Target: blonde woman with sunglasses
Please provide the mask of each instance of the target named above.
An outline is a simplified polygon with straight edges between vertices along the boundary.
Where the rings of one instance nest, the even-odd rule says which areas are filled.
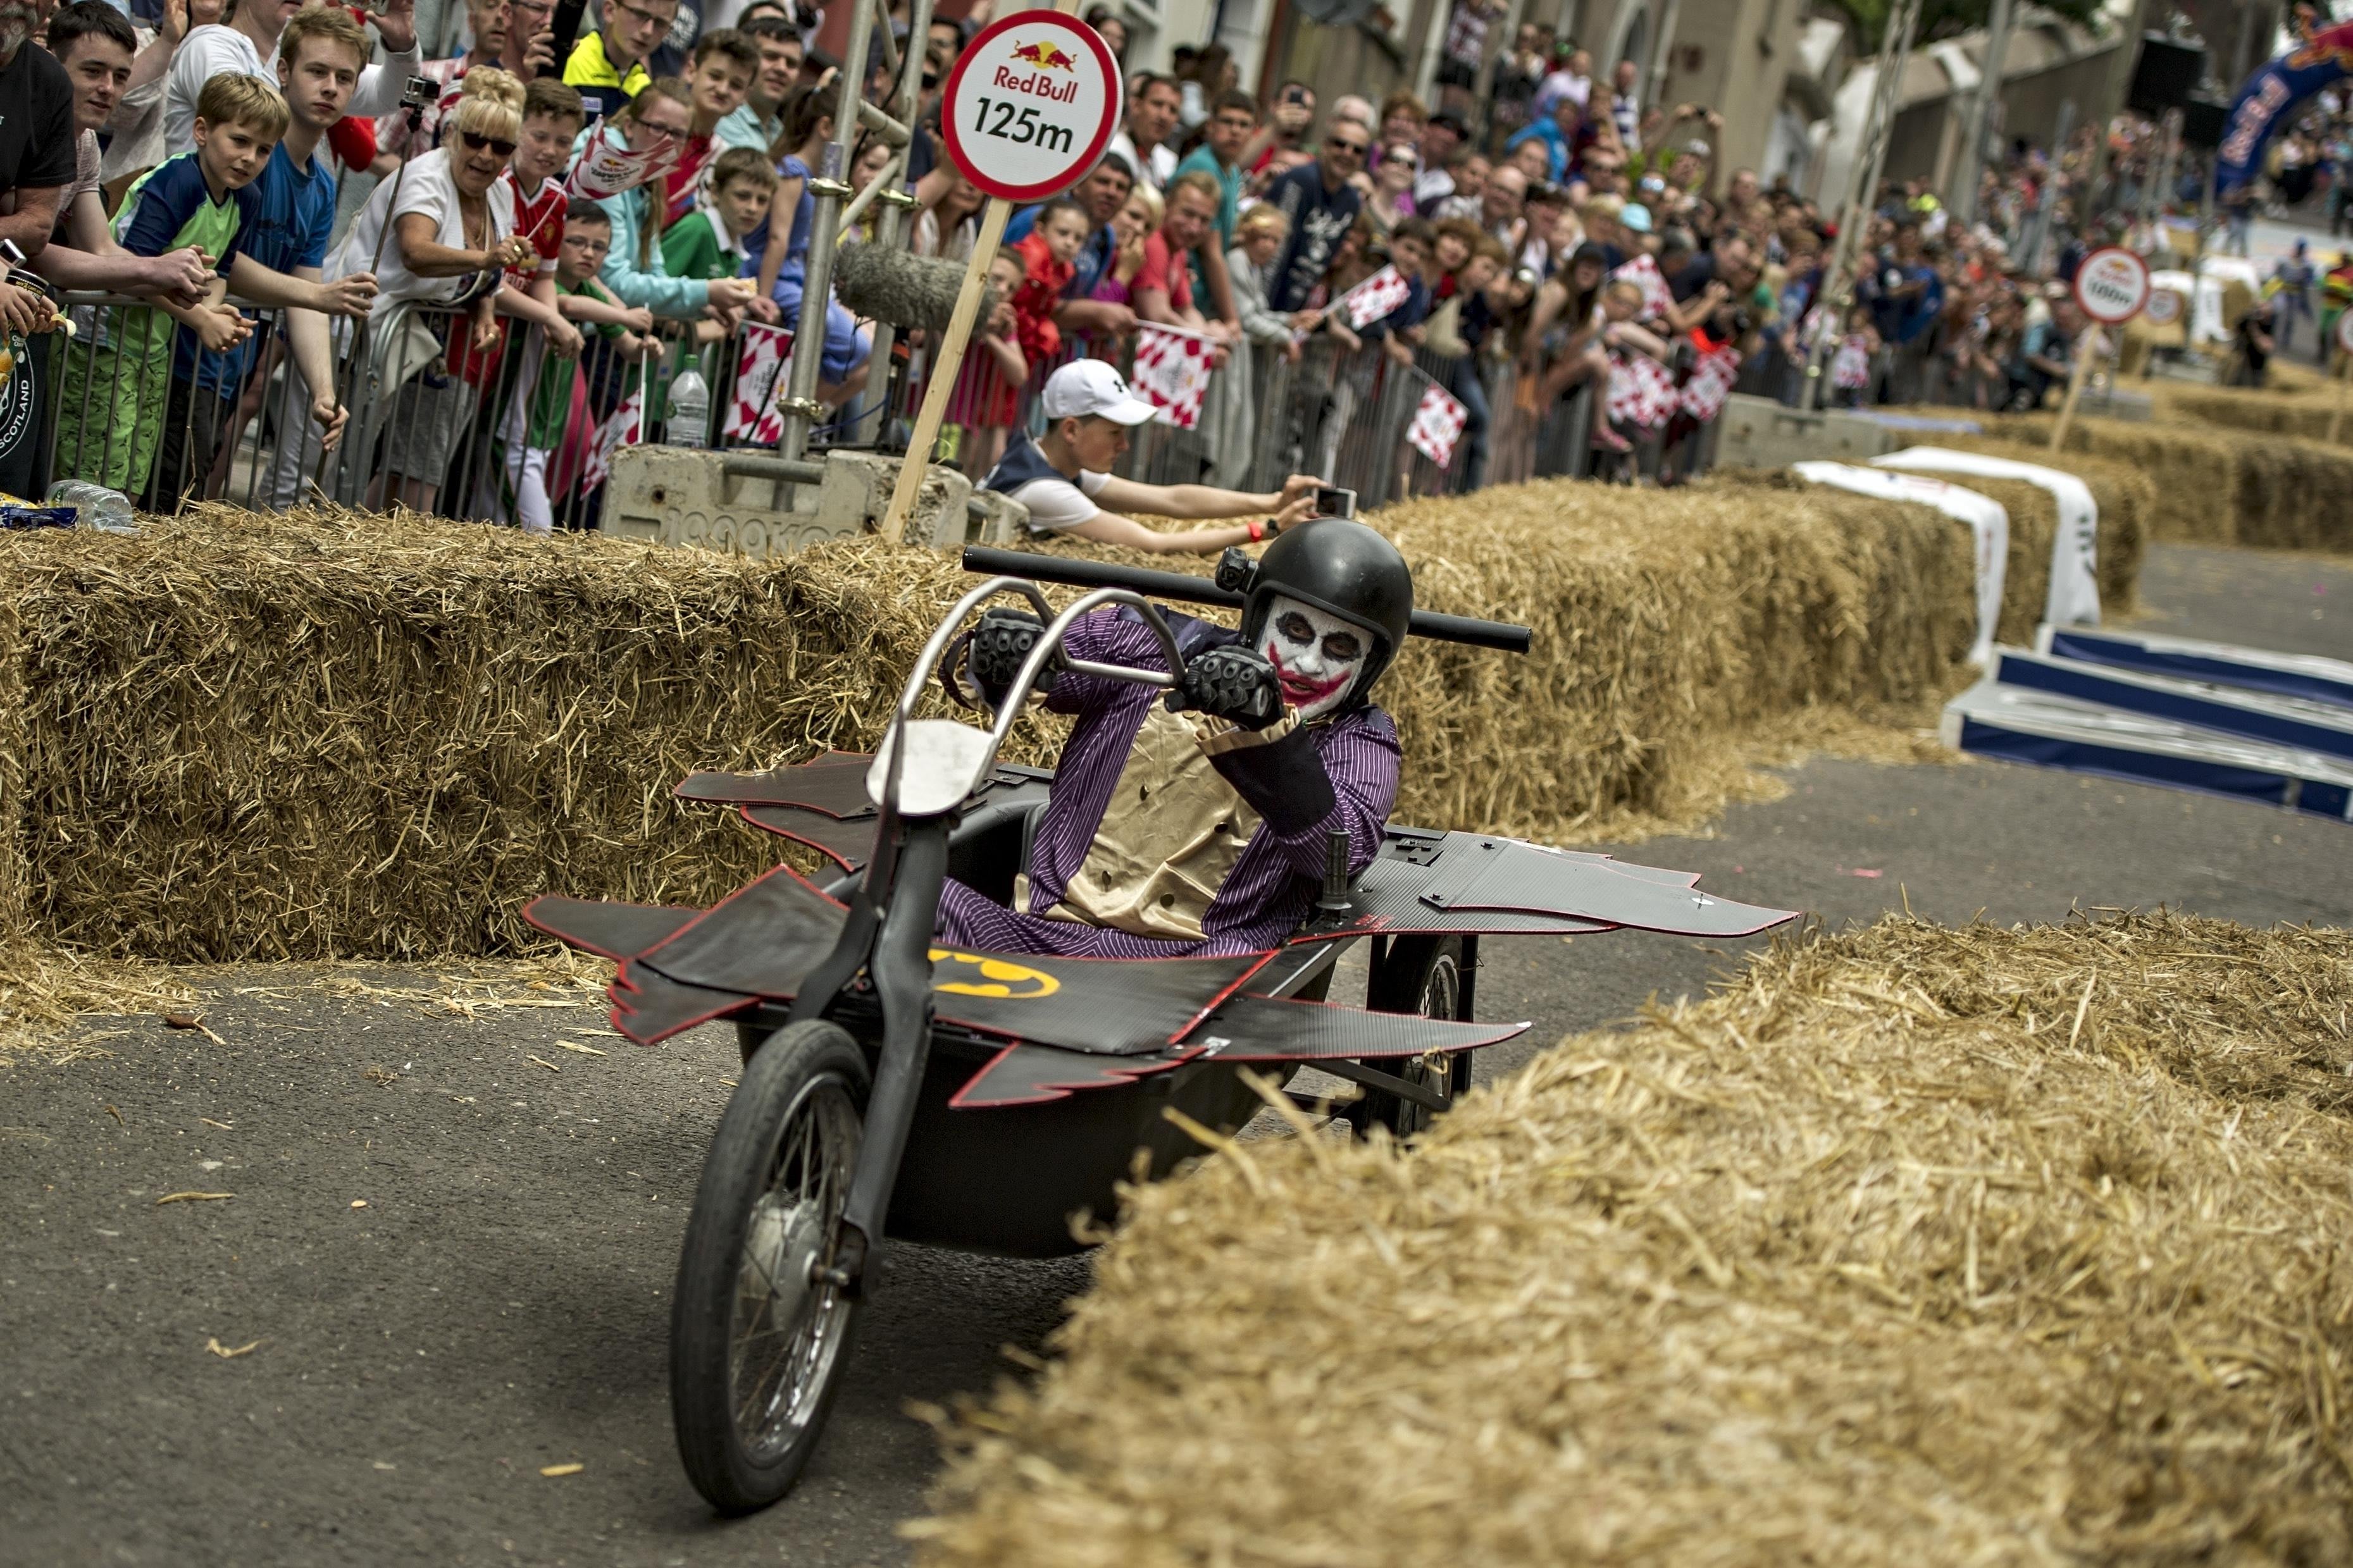
[[[466,92],[444,130],[444,144],[410,161],[400,181],[380,184],[329,266],[331,278],[373,270],[381,287],[375,314],[385,324],[370,332],[370,352],[378,377],[371,426],[389,425],[385,461],[368,499],[375,505],[395,498],[422,511],[434,510],[448,460],[474,411],[475,392],[462,374],[449,374],[449,360],[496,340],[492,306],[545,327],[552,345],[578,347],[577,331],[538,300],[503,285],[504,269],[536,265],[538,254],[529,240],[514,233],[513,185],[501,179],[520,139],[522,85],[508,72],[480,66],[464,77]],[[460,315],[393,310],[399,302],[474,308]],[[396,489],[386,489],[386,478],[399,476]]]

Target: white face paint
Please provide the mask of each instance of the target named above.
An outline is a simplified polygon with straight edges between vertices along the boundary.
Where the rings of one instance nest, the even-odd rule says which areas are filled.
[[[1332,710],[1349,693],[1363,668],[1373,640],[1360,627],[1297,600],[1276,595],[1270,606],[1258,650],[1276,668],[1287,703],[1304,721]]]

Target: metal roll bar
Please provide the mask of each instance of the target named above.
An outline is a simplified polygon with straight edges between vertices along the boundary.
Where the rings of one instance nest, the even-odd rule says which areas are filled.
[[[1165,689],[1173,687],[1186,666],[1175,637],[1157,608],[1139,595],[1119,588],[1103,588],[1083,595],[1056,616],[1035,584],[1018,578],[997,576],[964,595],[933,631],[914,664],[895,710],[892,729],[869,779],[869,793],[888,814],[923,816],[951,810],[987,777],[1044,668],[1077,620],[1103,605],[1117,604],[1136,609],[1159,642],[1171,668],[1159,671],[1072,658],[1063,664],[1070,672]],[[1005,592],[1023,595],[1042,617],[1051,616],[1000,703],[994,724],[985,732],[953,720],[916,720],[914,708],[963,622],[982,603]],[[923,751],[918,804],[910,807],[902,796],[911,734]]]

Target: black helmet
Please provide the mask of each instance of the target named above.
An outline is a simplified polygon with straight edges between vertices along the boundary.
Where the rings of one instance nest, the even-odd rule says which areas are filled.
[[[1413,607],[1412,574],[1403,556],[1389,541],[1366,525],[1349,520],[1324,517],[1282,531],[1253,567],[1239,551],[1229,551],[1217,575],[1221,585],[1246,593],[1240,628],[1245,640],[1255,647],[1263,634],[1271,603],[1278,595],[1304,603],[1361,627],[1376,639],[1362,672],[1340,710],[1361,704],[1406,637]]]

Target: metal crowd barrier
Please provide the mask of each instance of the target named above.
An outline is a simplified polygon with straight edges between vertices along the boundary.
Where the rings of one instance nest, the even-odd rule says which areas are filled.
[[[368,510],[399,504],[455,519],[580,530],[596,528],[604,499],[596,467],[613,441],[662,441],[670,383],[691,358],[711,391],[705,447],[727,446],[725,421],[744,337],[741,331],[698,347],[672,339],[648,364],[629,363],[593,329],[576,362],[551,358],[540,330],[509,316],[493,355],[447,347],[452,333],[465,345],[471,309],[406,300],[381,303],[363,325],[337,321],[331,336],[333,375],[348,416],[338,447],[322,455],[309,388],[291,353],[286,311],[236,302],[252,323],[250,337],[227,357],[196,355],[192,331],[142,300],[114,295],[67,295],[79,331],[50,357],[53,475],[121,489],[143,510],[174,513],[195,500],[222,500],[253,510],[281,510],[318,499]],[[1514,361],[1419,353],[1401,365],[1373,343],[1349,353],[1320,332],[1289,354],[1282,345],[1240,345],[1212,376],[1197,428],[1154,423],[1136,431],[1121,472],[1139,481],[1272,490],[1295,471],[1354,489],[1364,507],[1537,477],[1590,476],[1593,384],[1535,410]],[[831,429],[905,437],[923,392],[923,353],[892,362],[860,402],[836,413]],[[1463,403],[1468,416],[1447,464],[1434,464],[1407,438],[1426,394],[1434,384]],[[993,407],[1015,406],[1014,428],[1042,429],[1036,393],[1054,366],[1041,365]],[[1715,439],[1712,426],[1692,436],[1675,464],[1685,476],[1704,468]],[[1073,341],[1061,357],[1089,353],[1130,366],[1132,344]],[[1654,449],[1640,460],[1643,473],[1660,471]]]
[[[193,500],[241,498],[248,507],[264,506],[259,467],[247,456],[264,431],[309,418],[309,409],[292,403],[300,377],[272,376],[288,354],[282,311],[233,300],[251,323],[248,338],[220,354],[204,353],[195,334],[147,300],[112,294],[72,293],[60,296],[76,331],[49,359],[47,411],[53,480],[79,480],[118,490],[146,511],[176,512]]]
[[[671,342],[649,366],[626,363],[608,340],[588,329],[576,361],[549,357],[541,329],[507,316],[494,351],[448,350],[448,333],[470,331],[471,309],[406,300],[379,305],[362,328],[339,321],[329,334],[333,376],[347,416],[338,447],[324,452],[307,384],[291,351],[285,311],[232,300],[252,324],[248,339],[224,355],[200,354],[195,333],[146,301],[120,295],[64,295],[78,331],[52,359],[48,421],[53,479],[78,479],[121,491],[143,510],[172,514],[202,499],[274,511],[317,500],[373,510],[398,502],[451,518],[521,525],[527,511],[554,528],[595,529],[603,496],[593,469],[611,440],[661,440],[669,383],[690,357],[698,362],[710,392],[708,445],[718,445],[743,342],[741,331],[695,349]],[[651,395],[630,400],[650,380]]]

